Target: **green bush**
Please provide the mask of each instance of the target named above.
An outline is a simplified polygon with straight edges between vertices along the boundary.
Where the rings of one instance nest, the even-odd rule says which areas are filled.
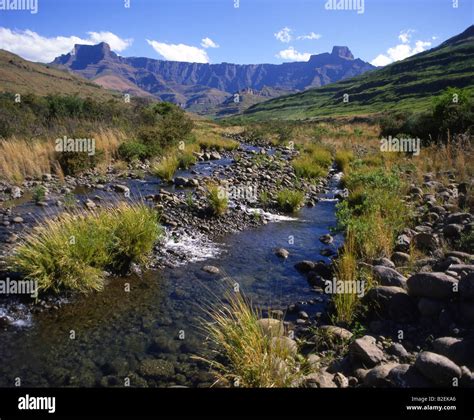
[[[81,173],[87,170],[95,167],[104,160],[104,155],[103,151],[96,150],[94,155],[89,155],[84,152],[60,152],[56,153],[56,158],[60,165],[62,170],[65,175],[76,175]]]
[[[130,162],[136,160],[142,160],[149,157],[149,152],[147,148],[144,144],[139,142],[135,140],[131,140],[123,143],[119,146],[118,150],[118,154],[120,158],[126,161]]]

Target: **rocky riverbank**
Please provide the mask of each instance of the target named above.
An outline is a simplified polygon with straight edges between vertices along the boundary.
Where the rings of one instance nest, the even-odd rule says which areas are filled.
[[[474,256],[459,239],[473,231],[473,214],[458,209],[465,206],[468,184],[450,181],[446,184],[436,181],[432,174],[426,174],[423,185],[413,185],[405,200],[414,213],[414,227],[404,229],[397,238],[395,250],[390,258],[384,258],[362,264],[372,271],[376,284],[362,299],[366,312],[363,322],[352,332],[339,326],[331,325],[327,316],[310,317],[298,307],[291,307],[289,312],[296,314],[296,319],[286,325],[302,343],[302,349],[317,371],[304,377],[297,386],[325,387],[474,387]],[[329,265],[308,261],[298,264],[310,282],[323,283],[334,275]]]

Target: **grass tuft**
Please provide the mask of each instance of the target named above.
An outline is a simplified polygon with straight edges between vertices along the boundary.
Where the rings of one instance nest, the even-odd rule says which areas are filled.
[[[287,346],[278,344],[280,335],[277,329],[269,329],[265,332],[258,321],[261,317],[261,313],[252,307],[240,293],[228,293],[226,297],[228,304],[206,310],[211,322],[204,322],[204,328],[211,341],[214,345],[220,361],[205,359],[220,380],[242,387],[264,387],[268,388],[292,386],[302,374],[296,355],[291,352]]]
[[[279,209],[284,212],[291,213],[295,212],[301,208],[304,203],[305,198],[305,194],[301,191],[288,189],[283,189],[277,193],[277,198],[276,196],[277,204]]]
[[[151,170],[153,174],[154,174],[163,180],[167,182],[172,181],[173,177],[179,166],[179,159],[175,156],[166,156],[159,162],[152,165]]]
[[[97,291],[103,289],[103,270],[110,270],[120,274],[128,269],[131,263],[144,264],[160,232],[156,214],[153,210],[143,204],[133,205],[122,203],[116,207],[85,213],[65,213],[57,218],[45,221],[28,235],[16,249],[9,262],[10,266],[24,274],[26,278],[38,281],[38,291],[50,291],[72,290],[82,292]]]

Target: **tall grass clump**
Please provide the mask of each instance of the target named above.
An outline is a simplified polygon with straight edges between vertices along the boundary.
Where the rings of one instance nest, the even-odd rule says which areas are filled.
[[[208,191],[207,198],[208,206],[209,210],[213,215],[218,216],[225,214],[228,208],[228,199],[224,189],[222,189],[219,185],[215,184],[211,184],[207,186]]]
[[[156,214],[153,210],[142,204],[134,205],[121,203],[117,207],[88,212],[64,213],[55,219],[47,220],[31,231],[15,250],[9,261],[10,267],[24,274],[26,278],[38,281],[38,291],[53,291],[70,290],[84,292],[103,289],[104,269],[123,274],[132,263],[144,264],[160,232]]]
[[[335,262],[335,273],[338,281],[347,282],[353,282],[360,280],[357,265],[357,259],[354,250],[355,244],[354,237],[351,231],[349,231],[346,236],[346,240],[343,251],[339,257]],[[354,318],[357,314],[360,306],[360,298],[357,293],[354,291],[350,293],[337,293],[333,294],[332,301],[334,312],[332,316],[332,322],[336,324],[350,326]]]
[[[278,207],[281,211],[289,213],[295,212],[301,208],[304,203],[305,197],[304,192],[296,190],[287,189],[283,189],[277,193],[276,199]]]
[[[179,161],[177,157],[169,155],[165,157],[159,162],[152,165],[151,170],[153,174],[154,174],[166,182],[170,182],[173,178],[173,177],[179,166]]]
[[[339,226],[346,232],[350,230],[354,236],[354,252],[359,258],[370,259],[382,256],[390,256],[393,249],[396,234],[405,227],[410,214],[401,198],[403,194],[404,186],[400,179],[400,174],[394,169],[390,170],[379,167],[375,168],[362,164],[349,171],[345,178],[345,184],[350,193],[348,199],[338,204],[337,218]]]
[[[313,161],[311,157],[305,155],[293,160],[292,165],[295,171],[295,174],[299,177],[307,179],[312,179],[321,178],[327,175],[327,171],[319,165]]]
[[[209,320],[204,322],[204,329],[212,344],[218,357],[214,359],[204,359],[209,363],[217,378],[245,388],[263,387],[267,388],[290,387],[302,374],[296,355],[278,338],[282,335],[272,327],[264,331],[259,321],[261,317],[260,312],[252,307],[240,293],[229,293],[225,296],[227,304],[222,303],[206,310]]]
[[[327,175],[327,170],[332,161],[332,156],[330,151],[327,148],[310,143],[305,145],[299,157],[293,160],[292,165],[297,176],[308,179],[320,178]]]
[[[350,162],[352,161],[354,157],[352,152],[347,150],[340,150],[336,152],[335,157],[335,161],[337,168],[341,171],[345,173],[348,171]]]

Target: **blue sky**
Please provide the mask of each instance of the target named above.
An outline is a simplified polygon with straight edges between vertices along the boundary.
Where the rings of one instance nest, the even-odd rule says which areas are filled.
[[[327,10],[328,0],[19,0],[30,5],[30,10],[3,10],[11,0],[0,0],[0,47],[35,61],[49,62],[56,56],[70,51],[75,43],[95,43],[107,40],[116,52],[124,56],[143,56],[161,59],[218,63],[229,62],[244,64],[257,63],[276,63],[307,60],[309,55],[330,51],[334,45],[348,45],[355,56],[378,65],[384,65],[435,46],[448,38],[461,32],[473,23],[473,0],[337,0],[330,3],[345,3],[346,10]],[[36,1],[38,6],[37,13],[32,13]],[[130,7],[125,7],[126,1],[130,1]],[[452,6],[458,1],[458,7]]]

